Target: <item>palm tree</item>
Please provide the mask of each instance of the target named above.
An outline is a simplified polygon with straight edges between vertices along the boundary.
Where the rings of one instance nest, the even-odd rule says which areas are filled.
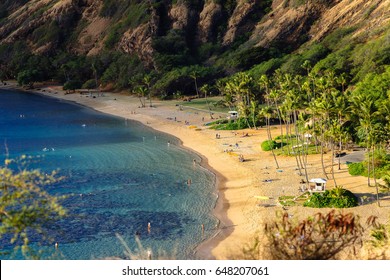
[[[269,144],[271,148],[271,150],[276,166],[277,169],[279,169],[279,165],[275,155],[272,143],[272,137],[270,127],[270,120],[272,116],[273,112],[272,108],[271,107],[267,105],[268,106],[263,107],[261,111],[260,110],[260,115],[264,116],[266,124],[267,129],[267,133]]]
[[[280,130],[282,141],[281,147],[283,150],[283,130],[282,121],[282,117],[279,104],[279,101],[281,97],[281,91],[275,89],[271,89],[269,93],[269,97],[272,101],[276,108],[277,115],[278,115]]]
[[[144,75],[143,80],[143,82],[147,88],[148,94],[149,103],[149,107],[153,107],[152,104],[151,91],[150,87],[152,82],[152,79],[151,75]]]
[[[320,120],[319,124],[320,130],[320,145],[321,163],[324,176],[328,179],[329,179],[327,173],[325,169],[324,160],[323,153],[324,155],[324,149],[323,151],[325,140],[325,132],[327,129],[328,116],[329,112],[332,108],[331,104],[322,100],[322,99],[318,97],[313,103],[314,107],[314,110],[320,114]]]
[[[334,106],[333,111],[337,114],[338,130],[338,136],[339,154],[341,153],[342,147],[342,139],[343,137],[342,126],[344,123],[349,114],[349,109],[350,107],[348,99],[343,92],[337,91],[339,90],[334,90],[331,95],[332,95],[332,103]],[[340,170],[341,169],[340,156],[338,158],[338,170]]]
[[[224,92],[230,95],[232,99],[238,100],[238,105],[237,105],[240,117],[243,117],[247,123],[248,127],[251,127],[248,118],[250,109],[249,107],[253,98],[251,87],[252,81],[252,77],[245,73],[240,72],[230,79],[225,85]]]
[[[272,141],[272,137],[270,127],[270,120],[272,116],[273,112],[273,110],[271,106],[271,100],[270,95],[271,87],[270,89],[271,83],[271,82],[267,76],[266,75],[262,75],[259,80],[259,85],[261,89],[264,89],[264,98],[266,102],[267,106],[262,109],[260,113],[265,119],[267,132],[268,140],[271,146]],[[271,151],[275,161],[277,168],[279,168],[279,165],[272,147]]]
[[[197,98],[201,97],[199,96],[199,92],[197,82],[198,72],[195,70],[191,72],[190,75],[190,76],[194,81],[196,91],[197,97]]]
[[[256,124],[257,120],[258,110],[258,102],[253,100],[251,102],[250,110],[250,114],[252,119],[253,127],[257,130]]]
[[[135,90],[137,94],[141,104],[141,107],[144,108],[145,106],[145,97],[147,90],[148,89],[144,86],[142,85],[135,87]]]
[[[206,84],[204,84],[200,89],[200,91],[204,93],[205,98],[206,102],[209,112],[210,118],[213,119],[213,114],[211,110],[210,103],[208,101],[207,95],[211,90],[211,89],[210,85]]]
[[[233,109],[235,101],[233,93],[231,92],[227,86],[227,82],[221,81],[223,80],[218,80],[215,85],[220,94],[223,95],[225,103],[229,108],[230,111],[233,111]]]
[[[375,107],[374,101],[367,96],[358,95],[354,97],[352,101],[353,103],[353,107],[354,113],[358,116],[359,120],[359,125],[358,129],[360,133],[362,139],[365,139],[367,160],[368,182],[367,181],[368,186],[371,186],[370,178],[371,174],[370,165],[371,165],[370,156],[370,149],[372,145],[372,138],[371,140],[372,135],[373,119],[376,113],[378,114]]]
[[[335,186],[338,186],[337,185],[334,172],[334,153],[335,155],[334,149],[334,145],[335,141],[341,138],[341,134],[342,134],[341,130],[341,126],[337,120],[332,120],[330,123],[329,129],[327,131],[328,138],[330,139],[331,145],[331,152],[332,156],[331,160],[331,170],[334,183]]]

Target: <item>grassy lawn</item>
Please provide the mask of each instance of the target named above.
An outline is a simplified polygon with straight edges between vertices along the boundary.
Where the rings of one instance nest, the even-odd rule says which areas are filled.
[[[273,139],[277,143],[279,148],[278,148],[274,150],[276,155],[288,155],[292,156],[296,153],[305,154],[318,154],[319,152],[319,148],[316,148],[315,144],[312,142],[302,145],[301,141],[297,141],[296,137],[295,136],[291,136],[291,138],[286,138],[285,135],[283,139],[282,140],[280,136],[278,136]]]
[[[177,101],[176,104],[188,107],[195,108],[200,110],[204,110],[208,111],[210,105],[210,109],[214,112],[226,113],[229,111],[229,107],[215,106],[217,102],[222,100],[223,98],[219,96],[215,96],[217,97],[210,97],[206,99],[206,98],[193,99],[190,101]]]
[[[278,202],[283,206],[302,206],[303,204],[310,196],[308,192],[305,192],[300,195],[296,196],[281,196],[278,198]]]

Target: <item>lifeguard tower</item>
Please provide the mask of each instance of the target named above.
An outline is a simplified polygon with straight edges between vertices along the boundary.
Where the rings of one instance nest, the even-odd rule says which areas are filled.
[[[230,111],[228,112],[229,116],[227,118],[230,120],[234,120],[238,119],[238,112],[236,111]]]
[[[324,192],[326,190],[326,186],[327,180],[323,178],[314,178],[309,180],[309,191],[312,192]]]

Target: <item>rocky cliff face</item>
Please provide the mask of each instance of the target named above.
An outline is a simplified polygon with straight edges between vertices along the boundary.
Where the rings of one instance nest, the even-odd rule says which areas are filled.
[[[222,10],[222,6],[212,1],[208,1],[210,2],[206,2],[199,16],[198,29],[198,40],[202,43],[212,42],[216,40],[217,36],[217,28],[218,24],[222,19],[223,15]]]
[[[136,8],[128,8],[126,12],[119,10],[112,14],[102,16],[102,9],[106,8],[110,1],[98,0],[49,0],[11,1],[7,0],[7,9],[0,19],[0,44],[23,40],[28,42],[34,52],[43,53],[52,51],[60,47],[81,54],[93,55],[99,53],[116,29],[118,39],[114,40],[111,47],[127,53],[135,53],[149,66],[153,66],[153,39],[166,34],[169,29],[181,30],[185,33],[188,44],[202,44],[210,42],[228,47],[239,38],[246,38],[252,45],[266,47],[275,42],[283,42],[296,46],[304,42],[320,40],[331,31],[343,27],[355,27],[355,36],[373,36],[390,25],[390,0],[305,0],[237,0],[233,9],[229,11],[226,3],[231,1],[215,1],[211,0],[195,2],[182,0],[172,1],[165,0],[155,1],[117,1],[118,5],[126,2]],[[134,20],[141,15],[131,13],[140,5],[147,8],[143,10],[143,20]]]
[[[252,11],[257,8],[255,6],[257,1],[253,0],[249,1],[245,0],[238,0],[237,5],[233,12],[233,13],[230,18],[228,24],[228,28],[226,33],[223,38],[223,45],[227,45],[232,43],[238,35],[239,29],[245,22],[245,20]]]
[[[152,15],[150,20],[148,22],[136,27],[132,29],[127,30],[120,41],[118,47],[126,53],[133,54],[137,54],[147,67],[154,67],[154,63],[153,57],[154,51],[152,45],[153,37],[157,35],[158,25],[159,18],[155,11],[150,11]]]
[[[295,44],[304,41],[318,41],[331,32],[339,28],[356,27],[355,36],[364,34],[369,37],[373,30],[379,30],[389,25],[390,21],[390,1],[382,0],[353,0],[355,1],[342,0],[305,1],[305,4],[297,6],[293,4],[295,1],[273,0],[272,10],[262,21],[258,23],[250,39],[255,42],[259,46],[266,46],[273,42],[282,40],[291,44]]]
[[[19,40],[26,40],[30,42],[32,49],[36,52],[44,52],[57,47],[58,46],[56,41],[49,41],[42,45],[32,44],[31,39],[36,31],[45,24],[49,24],[53,22],[61,29],[65,31],[76,26],[86,6],[93,5],[93,1],[65,0],[61,1],[39,0],[34,0],[12,11],[12,13],[4,21],[4,18],[0,25],[0,43],[7,43]],[[43,36],[48,34],[40,34]]]

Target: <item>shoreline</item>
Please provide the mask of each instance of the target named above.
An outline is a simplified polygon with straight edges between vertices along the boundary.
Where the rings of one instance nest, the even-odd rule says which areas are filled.
[[[66,94],[59,87],[47,86],[41,86],[46,90],[22,90],[15,85],[0,88],[13,89],[36,93],[45,96],[76,103],[101,112],[137,121],[151,128],[178,138],[183,147],[195,153],[201,157],[201,165],[215,175],[216,181],[216,190],[218,197],[212,214],[220,221],[215,235],[195,246],[195,255],[201,259],[225,259],[240,258],[243,247],[254,243],[254,237],[265,238],[260,233],[266,223],[274,220],[276,212],[287,211],[294,219],[305,218],[319,212],[326,213],[331,209],[308,208],[300,206],[283,208],[278,205],[276,198],[285,195],[297,195],[301,178],[296,170],[294,157],[282,156],[278,157],[280,168],[276,169],[272,156],[268,153],[261,151],[260,143],[267,139],[265,128],[236,131],[217,131],[208,129],[204,124],[210,120],[209,112],[199,112],[188,109],[181,110],[172,101],[152,100],[156,107],[139,108],[138,98],[118,93],[110,93],[104,92],[104,96],[92,98],[78,93]],[[375,197],[375,188],[370,188],[366,186],[367,177],[350,176],[345,165],[335,173],[338,184],[360,196]],[[340,211],[347,212],[352,212],[360,216],[363,223],[370,215],[375,215],[383,222],[388,222],[389,214],[385,207],[377,207],[375,200],[370,201],[363,205]],[[310,155],[307,169],[310,177],[323,177],[320,160],[320,155]],[[267,201],[259,201],[255,196],[267,196],[271,199]],[[279,128],[275,125],[272,129],[273,136],[278,135]],[[238,161],[238,154],[243,154],[245,158],[244,164]],[[331,158],[326,154],[328,170],[331,165]],[[262,252],[258,255],[265,260],[268,256]],[[332,188],[333,180],[328,180],[328,188]],[[226,153],[225,148],[232,149],[232,153]],[[215,133],[220,133],[220,139],[216,139]],[[242,134],[249,133],[249,137],[240,136]]]
[[[226,214],[226,208],[227,202],[224,197],[224,193],[220,189],[225,189],[226,179],[225,177],[211,166],[207,157],[192,147],[186,146],[183,141],[182,137],[179,137],[175,134],[165,130],[160,129],[154,125],[151,124],[150,120],[146,120],[141,117],[148,119],[150,116],[140,114],[142,117],[131,114],[129,115],[122,112],[114,112],[110,110],[106,110],[98,104],[101,99],[94,104],[90,104],[89,100],[76,100],[74,97],[78,95],[78,93],[65,94],[63,90],[58,89],[58,92],[54,95],[50,88],[45,86],[45,91],[34,89],[25,89],[16,85],[16,83],[12,81],[8,81],[6,86],[0,86],[0,89],[13,90],[36,94],[46,97],[55,99],[79,105],[96,111],[102,113],[138,122],[160,132],[168,134],[173,137],[177,138],[180,146],[201,158],[201,162],[199,164],[210,172],[215,176],[215,189],[217,196],[214,207],[211,214],[218,219],[218,228],[209,230],[216,230],[215,234],[209,238],[204,240],[199,244],[195,245],[195,249],[194,252],[196,257],[202,259],[215,259],[215,257],[211,251],[224,239],[233,231],[229,229],[228,234],[222,230],[229,227],[232,223]],[[104,95],[121,95],[118,93],[109,93],[105,92]],[[134,97],[128,96],[133,99],[136,99]],[[208,112],[204,114],[208,116]]]

